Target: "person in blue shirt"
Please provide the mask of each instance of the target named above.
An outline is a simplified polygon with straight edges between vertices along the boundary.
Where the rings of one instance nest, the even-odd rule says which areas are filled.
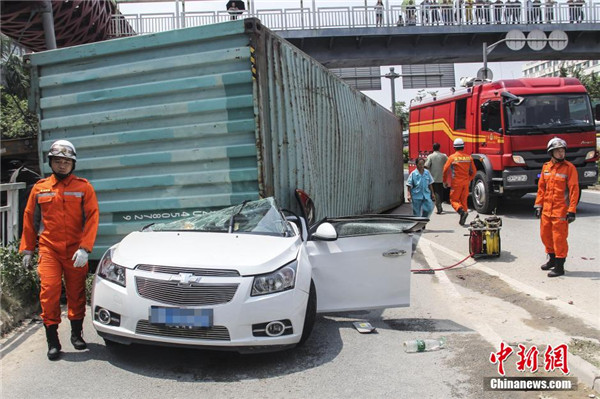
[[[416,168],[409,176],[406,183],[407,187],[407,201],[412,203],[413,215],[416,216],[430,217],[434,208],[434,200],[435,200],[432,183],[435,181],[429,171],[424,167],[425,163],[425,158],[418,158],[416,161]]]

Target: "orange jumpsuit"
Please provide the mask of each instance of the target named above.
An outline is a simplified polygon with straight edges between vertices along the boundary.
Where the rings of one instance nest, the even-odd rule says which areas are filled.
[[[476,173],[476,167],[470,155],[466,154],[461,150],[457,150],[454,154],[450,155],[444,166],[443,172],[444,182],[451,181],[450,200],[452,206],[457,212],[461,207],[464,211],[468,211],[467,199],[469,192],[469,185]]]
[[[574,165],[568,161],[556,162],[552,160],[543,165],[538,185],[538,190],[534,208],[542,208],[540,227],[541,238],[547,253],[554,253],[557,258],[566,258],[568,251],[567,237],[568,233],[568,224],[566,217],[568,212],[575,213],[579,197],[578,173]]]
[[[85,291],[85,282],[88,269],[88,265],[78,268],[74,267],[72,257],[80,247],[91,253],[96,236],[99,220],[99,211],[95,192],[91,184],[85,179],[71,175],[60,181],[52,175],[37,182],[32,189],[23,215],[23,230],[20,248],[21,252],[26,251],[33,252],[38,240],[39,248],[38,272],[41,284],[40,299],[42,310],[42,318],[45,325],[59,324],[61,320],[60,311],[61,280],[64,273],[68,309],[68,319],[73,320],[84,319],[86,302]]]

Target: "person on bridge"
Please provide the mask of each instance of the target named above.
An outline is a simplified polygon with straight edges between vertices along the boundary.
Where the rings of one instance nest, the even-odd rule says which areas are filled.
[[[568,251],[568,225],[576,219],[576,207],[579,200],[579,194],[578,173],[574,165],[565,159],[567,146],[566,142],[556,136],[547,143],[547,152],[551,156],[551,160],[543,165],[538,184],[538,191],[534,207],[536,217],[541,219],[540,224],[540,235],[549,259],[540,269],[550,271],[547,276],[552,277],[564,275],[564,266]]]
[[[435,199],[432,184],[434,180],[429,171],[424,167],[425,163],[425,158],[417,158],[415,164],[416,164],[416,168],[409,176],[406,183],[407,189],[407,201],[412,203],[413,216],[431,217],[430,216],[433,210],[433,202]]]
[[[476,167],[471,156],[464,152],[464,141],[460,138],[456,138],[453,144],[455,150],[454,154],[450,155],[443,168],[444,184],[447,185],[450,180],[450,201],[452,206],[460,216],[459,223],[461,226],[465,225],[468,215],[468,207],[467,200],[469,192],[469,186],[476,173]]]
[[[383,24],[383,16],[384,6],[382,0],[377,0],[377,2],[375,6],[374,5],[375,10],[376,20],[376,26],[382,26]]]
[[[429,170],[434,180],[432,185],[435,196],[435,203],[437,210],[437,214],[441,214],[443,212],[442,205],[444,195],[443,178],[443,171],[445,163],[448,159],[447,155],[439,151],[440,147],[440,143],[433,143],[433,152],[427,156],[425,163],[425,167]]]
[[[49,164],[53,173],[50,177],[38,181],[32,188],[23,216],[23,231],[19,250],[23,255],[23,266],[29,269],[36,242],[39,246],[39,256],[38,271],[41,286],[40,293],[41,315],[45,329],[48,346],[47,358],[54,361],[60,356],[61,347],[58,336],[58,326],[61,321],[60,299],[63,275],[65,283],[68,311],[68,317],[71,322],[71,342],[76,350],[85,350],[87,346],[82,337],[82,327],[85,314],[86,298],[85,286],[88,269],[88,254],[92,251],[96,236],[99,222],[99,211],[95,191],[89,182],[72,174],[76,163],[76,151],[72,143],[65,140],[59,140],[53,143],[48,154]]]

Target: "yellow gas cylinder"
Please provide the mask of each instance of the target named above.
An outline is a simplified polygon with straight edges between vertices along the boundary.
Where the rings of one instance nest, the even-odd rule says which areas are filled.
[[[486,246],[486,251],[487,255],[498,255],[499,253],[499,232],[496,230],[486,230],[485,233],[485,237],[487,245]]]

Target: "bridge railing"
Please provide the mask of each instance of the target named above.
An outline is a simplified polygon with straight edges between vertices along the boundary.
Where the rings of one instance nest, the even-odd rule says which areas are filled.
[[[378,21],[376,8],[371,6],[337,7],[319,7],[314,11],[308,8],[278,9],[261,9],[252,13],[247,10],[241,11],[233,15],[226,11],[185,12],[177,17],[174,13],[116,15],[112,16],[111,37],[117,37],[135,34],[153,33],[180,28],[212,24],[238,18],[257,17],[268,27],[273,30],[356,28],[419,26],[446,26],[498,24],[507,25],[523,25],[570,23],[600,23],[600,2],[578,3],[534,3],[532,7],[515,2],[498,5],[492,2],[484,4],[480,3],[463,3],[460,8],[450,4],[424,5],[395,5],[383,11],[382,19]]]
[[[0,190],[3,198],[0,207],[0,244],[4,246],[18,238],[19,230],[19,190],[24,189],[27,185],[24,183],[4,183],[0,185]]]

